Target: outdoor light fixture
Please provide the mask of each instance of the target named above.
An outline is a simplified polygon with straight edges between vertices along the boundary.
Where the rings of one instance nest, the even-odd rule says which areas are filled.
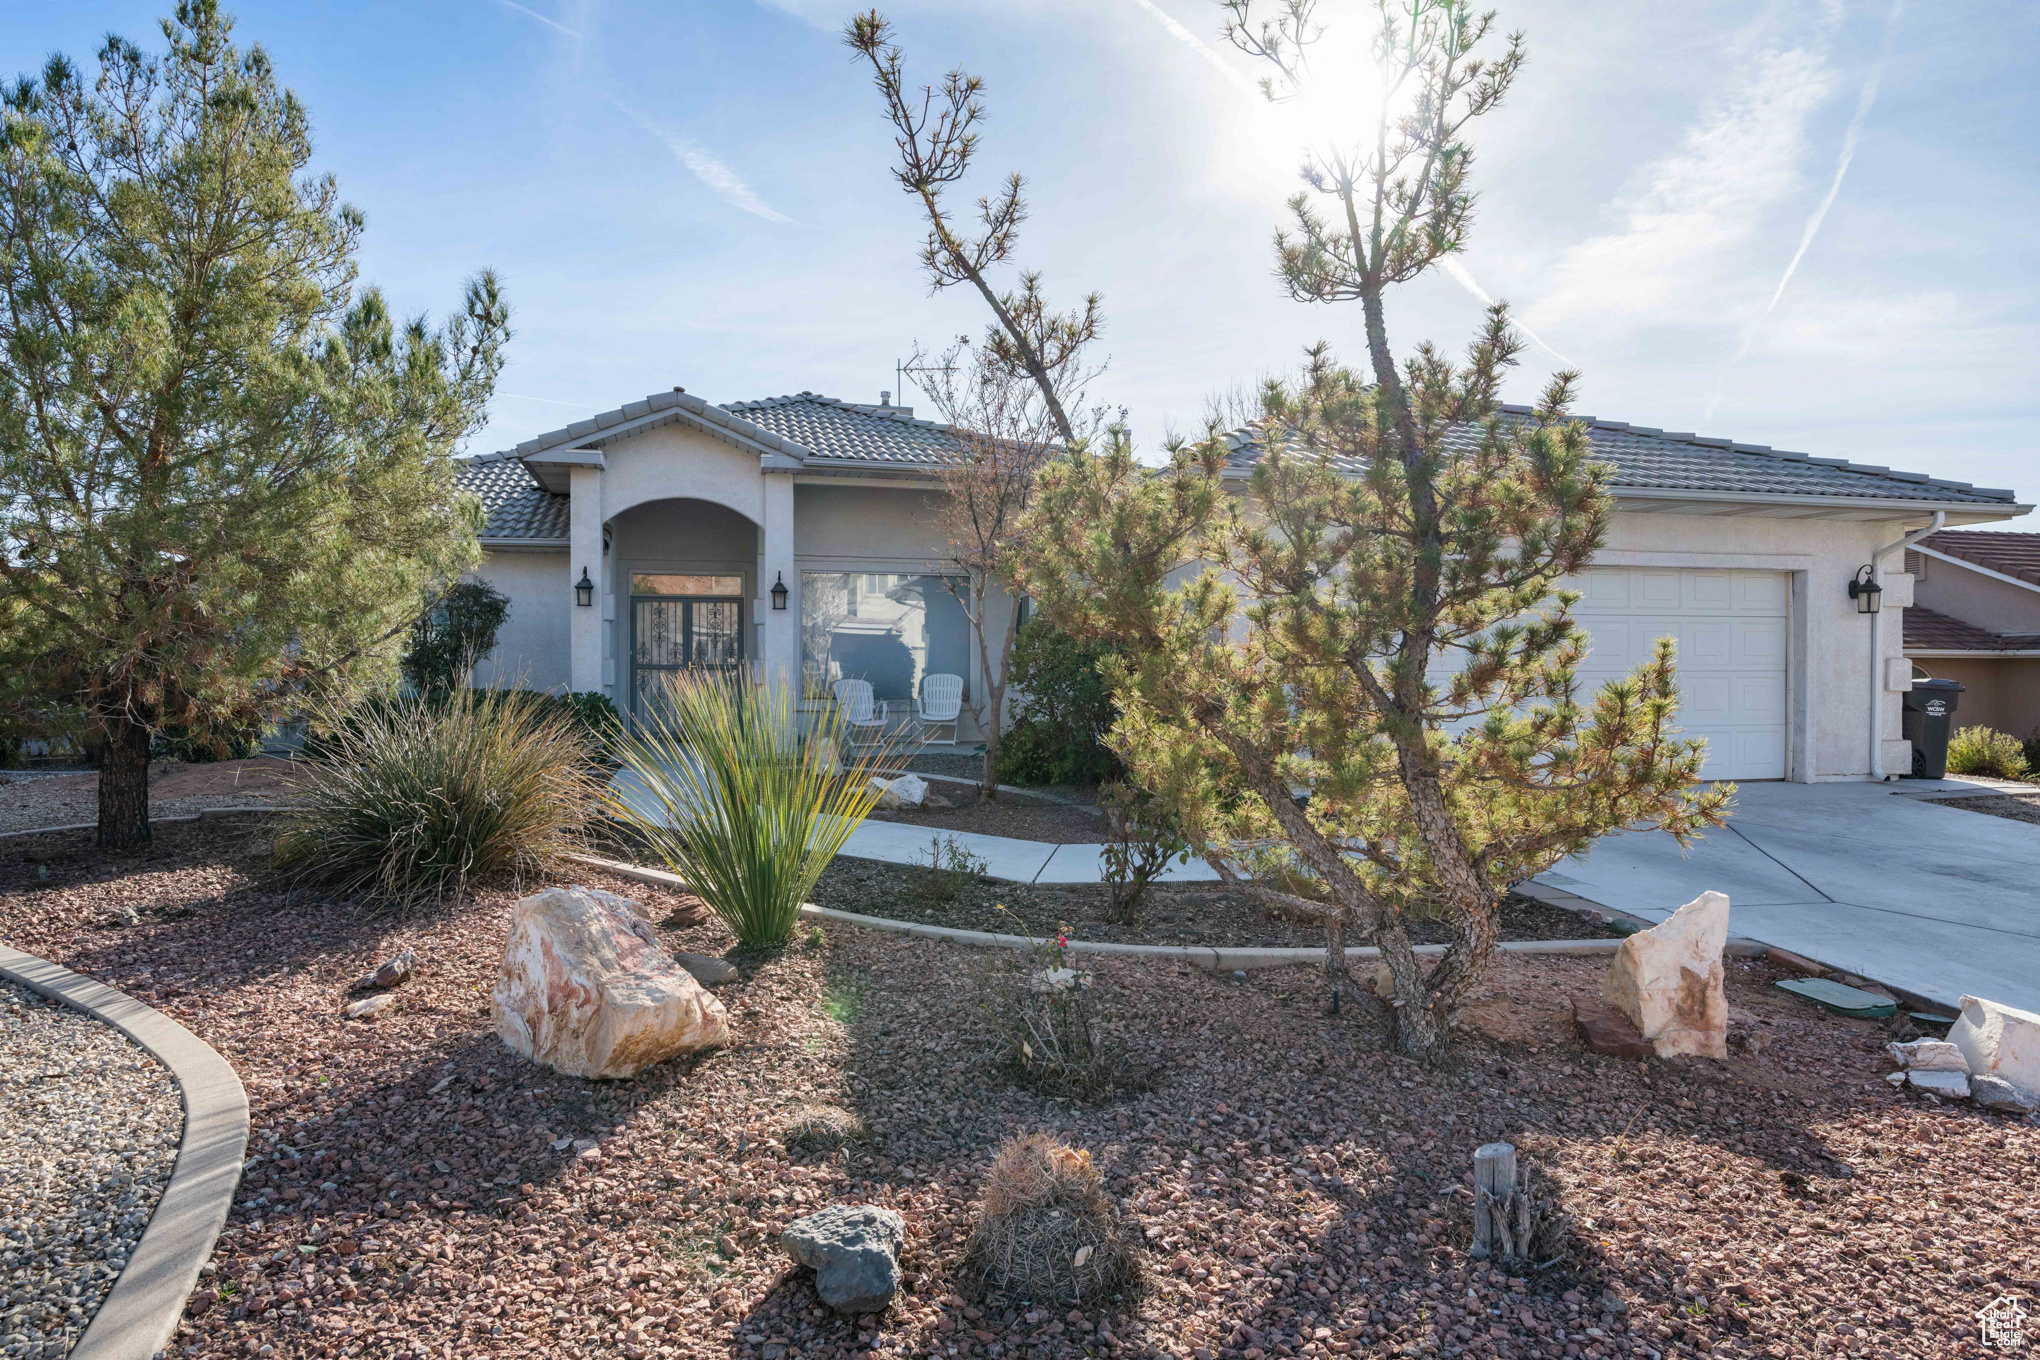
[[[574,586],[576,597],[577,605],[584,607],[593,605],[593,600],[595,587],[585,568],[580,579]]]
[[[788,589],[783,580],[783,572],[777,572],[774,586],[770,590],[773,611],[784,611],[787,607]]]
[[[1862,566],[1848,585],[1848,596],[1856,602],[1857,613],[1874,615],[1880,612],[1882,587],[1872,576],[1873,568],[1869,565]]]

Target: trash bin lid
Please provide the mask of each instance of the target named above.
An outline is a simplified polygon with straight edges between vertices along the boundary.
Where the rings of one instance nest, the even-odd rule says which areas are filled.
[[[1958,693],[1966,692],[1966,686],[1952,680],[1944,679],[1927,679],[1917,678],[1911,681],[1913,690],[1929,690]]]

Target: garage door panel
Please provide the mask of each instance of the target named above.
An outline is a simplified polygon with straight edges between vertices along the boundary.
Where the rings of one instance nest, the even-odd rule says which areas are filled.
[[[1786,755],[1786,681],[1788,578],[1783,572],[1595,568],[1573,584],[1584,596],[1577,612],[1590,635],[1590,654],[1580,670],[1584,688],[1591,689],[1649,660],[1657,637],[1675,637],[1682,702],[1679,723],[1687,736],[1704,737],[1709,744],[1703,775],[1717,779],[1784,778]]]
[[[1688,612],[1728,612],[1734,609],[1734,582],[1728,573],[1703,572],[1695,571],[1684,574],[1684,603]]]

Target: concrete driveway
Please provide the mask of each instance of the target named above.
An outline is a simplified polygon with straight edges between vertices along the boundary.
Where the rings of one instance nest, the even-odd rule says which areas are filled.
[[[1730,823],[1684,854],[1670,837],[1655,833],[1615,835],[1536,881],[1613,908],[1656,921],[1709,888],[1730,896],[1732,933],[1786,949],[1952,1006],[1964,992],[2040,1011],[2040,826],[1923,801],[1928,796],[1995,792],[1972,782],[1905,780],[1890,784],[1746,784],[1740,788]]]

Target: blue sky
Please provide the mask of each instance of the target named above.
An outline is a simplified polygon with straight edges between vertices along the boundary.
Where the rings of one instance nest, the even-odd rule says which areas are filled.
[[[1527,30],[1531,58],[1509,102],[1477,134],[1480,214],[1462,264],[1474,286],[1509,301],[1552,349],[1531,348],[1509,394],[1527,400],[1560,355],[1583,371],[1583,413],[1930,472],[2040,497],[2040,233],[2040,6],[1818,1],[1668,5],[1600,0],[1499,0],[1502,27]],[[895,385],[894,360],[984,323],[970,297],[928,294],[913,259],[921,233],[910,202],[884,174],[892,149],[867,78],[836,37],[850,3],[578,0],[253,0],[233,6],[242,40],[262,43],[314,115],[322,161],[369,220],[362,268],[403,310],[445,311],[475,267],[493,265],[505,279],[518,333],[480,449],[493,449],[675,384],[719,402],[808,389],[864,401]],[[1029,176],[1034,207],[1018,251],[1060,297],[1104,293],[1110,366],[1095,394],[1127,407],[1142,443],[1197,429],[1213,395],[1294,365],[1302,346],[1321,337],[1359,359],[1359,309],[1291,303],[1271,278],[1270,246],[1305,128],[1258,105],[1252,65],[1220,44],[1218,6],[1205,0],[921,0],[888,6],[920,80],[961,63],[988,81],[982,190],[1007,169]],[[0,0],[0,70],[32,71],[52,49],[88,60],[108,30],[160,47],[155,3]],[[1464,344],[1481,306],[1463,284],[1440,274],[1400,290],[1389,313],[1393,341]],[[1358,4],[1323,0],[1335,38],[1360,34]]]

